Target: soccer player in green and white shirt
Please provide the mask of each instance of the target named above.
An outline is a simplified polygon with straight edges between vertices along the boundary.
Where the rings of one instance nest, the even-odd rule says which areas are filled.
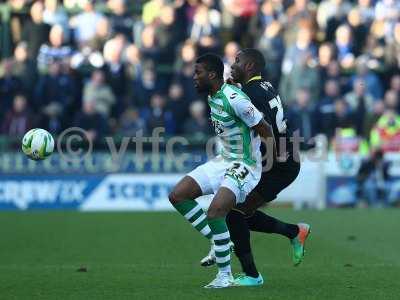
[[[225,218],[228,213],[236,204],[244,202],[247,196],[259,182],[262,170],[260,146],[260,137],[267,141],[274,141],[272,128],[263,119],[262,115],[243,92],[234,86],[223,83],[223,62],[217,55],[207,54],[196,59],[194,78],[195,86],[199,93],[208,93],[208,101],[211,111],[211,118],[217,135],[222,143],[221,154],[187,174],[175,187],[169,196],[170,201],[176,209],[180,213],[201,233],[214,244],[218,273],[215,279],[204,287],[209,288],[222,288],[231,286],[233,282],[230,261],[230,237]],[[206,215],[195,199],[206,194],[215,194]]]

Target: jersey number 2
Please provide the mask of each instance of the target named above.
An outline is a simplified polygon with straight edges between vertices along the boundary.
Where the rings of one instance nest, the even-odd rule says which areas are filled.
[[[287,127],[286,120],[284,120],[284,116],[282,104],[279,95],[276,96],[276,97],[269,101],[269,105],[271,109],[272,109],[276,107],[277,108],[276,119],[276,123],[279,133],[284,133]]]

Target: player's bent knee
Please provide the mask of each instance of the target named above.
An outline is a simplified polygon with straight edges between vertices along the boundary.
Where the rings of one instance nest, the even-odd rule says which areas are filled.
[[[185,197],[185,193],[180,192],[174,189],[172,192],[170,192],[168,197],[171,204],[174,205],[183,201],[189,199],[186,195]]]
[[[168,197],[171,204],[176,204],[189,199],[196,199],[196,198],[201,196],[202,194],[201,190],[199,186],[195,180],[188,176],[185,176],[174,188]]]
[[[183,200],[182,197],[180,197],[178,193],[177,194],[175,190],[171,192],[170,192],[168,197],[171,204],[174,205],[182,201]]]

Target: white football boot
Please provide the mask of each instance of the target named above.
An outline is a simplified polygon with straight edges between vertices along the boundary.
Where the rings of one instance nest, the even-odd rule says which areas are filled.
[[[201,262],[201,266],[206,267],[208,267],[214,265],[216,262],[216,258],[214,248],[214,243],[211,243],[210,251],[209,252],[200,262]]]
[[[210,251],[209,252],[207,256],[200,260],[201,266],[206,267],[213,266],[216,262],[216,260],[214,248],[214,243],[211,243]],[[232,253],[234,250],[234,246],[233,242],[230,242],[230,249]]]
[[[231,273],[229,272],[218,272],[215,279],[205,286],[203,287],[206,288],[225,288],[229,287],[234,286],[233,281],[234,283],[234,279]]]

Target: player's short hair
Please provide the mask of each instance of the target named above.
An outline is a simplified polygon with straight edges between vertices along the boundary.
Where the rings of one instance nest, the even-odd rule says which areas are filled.
[[[224,65],[222,59],[217,55],[210,53],[208,53],[201,56],[200,56],[196,59],[196,63],[201,64],[203,64],[206,70],[210,72],[215,72],[218,78],[223,78],[224,69]]]
[[[247,48],[242,50],[243,55],[252,62],[254,62],[254,67],[257,72],[263,72],[266,64],[265,59],[263,55],[259,50],[252,48]]]

